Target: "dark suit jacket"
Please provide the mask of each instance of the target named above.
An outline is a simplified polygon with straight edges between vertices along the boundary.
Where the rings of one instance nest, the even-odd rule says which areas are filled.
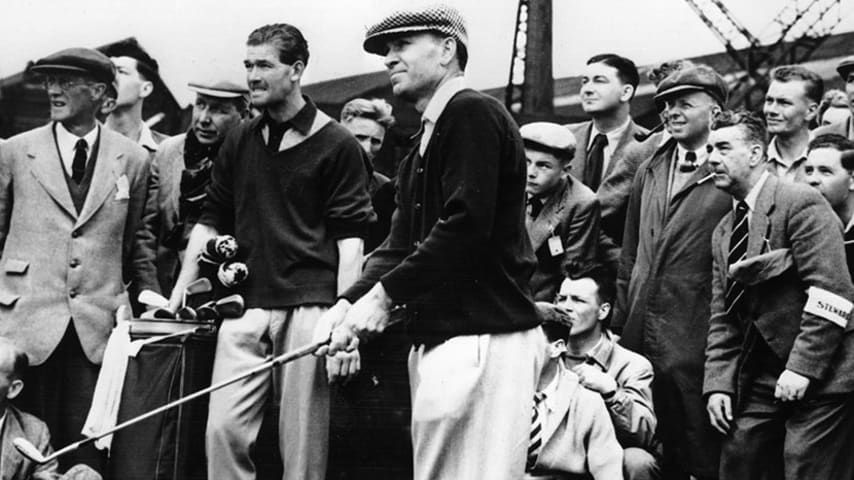
[[[74,207],[56,147],[51,124],[15,136],[0,147],[0,280],[0,334],[9,338],[26,351],[32,364],[41,364],[59,343],[72,320],[85,353],[92,362],[99,363],[115,321],[116,308],[127,303],[126,281],[136,282],[144,270],[152,273],[154,253],[147,247],[146,230],[140,227],[147,194],[150,160],[146,150],[119,134],[102,127],[91,186],[80,214]]]
[[[537,267],[531,280],[531,286],[535,300],[540,301],[552,302],[565,275],[564,268],[577,272],[591,265],[596,259],[599,230],[599,204],[594,193],[585,185],[570,175],[565,181],[561,183],[546,201],[540,213],[535,219],[526,214],[526,228],[538,261]],[[548,239],[555,236],[560,238],[564,250],[562,254],[552,255]]]
[[[343,296],[353,302],[380,280],[393,301],[407,304],[408,330],[416,343],[435,343],[460,335],[522,331],[535,327],[538,323],[528,283],[535,265],[535,258],[525,230],[525,162],[524,147],[515,122],[503,106],[493,98],[465,88],[452,97],[437,120],[423,159],[416,146],[400,165],[397,205],[388,239],[369,258],[362,276]]]
[[[640,164],[651,156],[654,150],[645,149],[646,157],[640,151],[630,156],[625,155],[631,146],[640,144],[635,138],[636,134],[645,134],[649,131],[638,125],[630,119],[629,124],[615,148],[596,194],[601,208],[601,227],[603,232],[614,241],[617,246],[621,244],[627,205],[633,179]],[[571,172],[577,179],[584,179],[587,166],[587,148],[592,130],[592,121],[566,125],[576,138],[576,148],[575,155],[571,163]]]
[[[747,254],[747,261],[753,261],[755,267],[736,277],[746,285],[738,313],[725,314],[724,301],[728,277],[727,259],[732,226],[732,213],[725,215],[714,231],[712,243],[714,260],[712,309],[706,353],[704,393],[721,392],[737,395],[739,366],[746,355],[744,341],[747,328],[752,322],[772,350],[785,364],[785,368],[812,379],[808,394],[845,393],[854,391],[854,337],[850,330],[805,310],[808,288],[817,288],[849,300],[854,299],[854,286],[846,268],[839,268],[846,264],[841,222],[818,191],[805,185],[782,182],[770,175],[762,188],[750,221]],[[784,252],[788,255],[773,262],[768,259]]]

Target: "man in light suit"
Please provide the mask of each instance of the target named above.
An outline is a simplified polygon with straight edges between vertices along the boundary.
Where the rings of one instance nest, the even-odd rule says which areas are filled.
[[[627,204],[632,182],[639,165],[653,154],[654,147],[644,149],[643,154],[637,153],[629,157],[625,156],[627,148],[639,144],[635,137],[646,135],[648,131],[635,123],[630,116],[630,103],[635,94],[639,81],[639,74],[635,65],[630,59],[614,54],[600,54],[590,58],[584,70],[580,92],[582,109],[591,116],[591,120],[567,126],[576,138],[577,146],[571,165],[572,174],[595,192],[601,206],[602,230],[617,246],[621,244]]]
[[[803,184],[783,181],[765,171],[766,131],[761,119],[749,112],[724,113],[713,122],[710,143],[714,147],[709,160],[715,171],[715,185],[733,196],[734,209],[722,218],[713,233],[713,264],[711,314],[706,352],[704,392],[710,423],[724,436],[720,465],[720,479],[825,479],[854,477],[854,463],[846,446],[854,442],[854,336],[849,325],[854,289],[846,265],[841,223],[818,191]]]
[[[153,253],[144,247],[144,230],[138,228],[146,199],[149,165],[147,152],[129,140],[100,126],[95,117],[115,76],[114,67],[106,56],[93,50],[72,47],[37,61],[30,70],[43,76],[50,103],[51,123],[11,138],[0,150],[0,270],[0,334],[12,340],[26,352],[35,367],[30,376],[30,385],[18,405],[45,420],[59,444],[65,444],[78,439],[89,407],[105,345],[114,323],[114,311],[128,301],[125,285],[134,282],[144,270],[153,270]],[[84,448],[63,458],[61,463],[87,463],[98,471],[104,458],[92,448]]]
[[[599,204],[593,192],[569,173],[569,163],[576,147],[575,138],[567,129],[557,124],[546,122],[534,122],[520,127],[520,134],[524,140],[527,162],[527,184],[528,206],[526,218],[526,228],[537,258],[537,268],[530,282],[535,301],[553,301],[564,276],[565,270],[575,273],[587,269],[596,261],[597,243],[599,236]]]

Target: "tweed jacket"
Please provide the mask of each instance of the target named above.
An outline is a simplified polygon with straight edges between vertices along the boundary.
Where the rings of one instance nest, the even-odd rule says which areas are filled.
[[[654,152],[646,150],[647,157],[641,154],[630,155],[626,154],[636,148],[629,148],[640,144],[635,138],[636,134],[646,134],[648,131],[630,119],[629,124],[615,148],[603,175],[599,188],[595,193],[601,207],[601,227],[604,233],[618,245],[621,243],[627,205],[634,176],[640,164],[647,159]],[[592,121],[566,125],[576,138],[576,148],[575,155],[571,163],[571,172],[577,179],[584,179],[587,166],[587,150],[592,130]]]
[[[806,185],[787,183],[769,175],[761,190],[750,218],[746,261],[751,261],[750,268],[738,269],[726,267],[732,224],[732,214],[726,214],[716,228],[712,239],[714,262],[712,310],[706,353],[704,393],[722,392],[738,396],[739,370],[747,354],[744,343],[748,326],[752,323],[772,350],[785,364],[787,369],[812,379],[807,395],[851,392],[854,388],[854,339],[850,324],[846,329],[825,317],[823,311],[812,309],[808,304],[808,295],[824,292],[839,296],[846,302],[854,299],[854,288],[846,264],[841,222],[818,191]],[[743,283],[745,292],[737,312],[725,313],[724,299],[728,280],[732,276]]]
[[[19,453],[12,443],[15,438],[24,438],[33,444],[42,454],[48,455],[54,452],[50,444],[50,434],[47,426],[43,421],[32,415],[21,411],[10,405],[6,409],[6,414],[2,431],[2,454],[0,454],[0,477],[4,480],[55,480],[61,477],[57,474],[58,461],[54,460],[44,464],[36,464]]]
[[[17,135],[0,147],[0,325],[0,334],[9,338],[26,351],[32,364],[38,365],[45,361],[63,337],[69,322],[73,321],[87,359],[99,364],[113,324],[116,309],[127,302],[126,282],[136,282],[144,270],[153,271],[153,252],[147,248],[146,230],[140,227],[146,200],[149,172],[149,155],[141,146],[101,126],[98,152],[91,185],[80,213],[75,210],[55,143],[51,124]]]
[[[560,478],[560,474],[589,474],[594,480],[617,480],[622,479],[623,450],[617,441],[611,419],[600,395],[581,386],[576,375],[568,369],[559,369],[560,380],[553,399],[546,403],[553,406],[549,411],[542,433],[543,446],[533,470],[534,478]]]
[[[579,271],[595,262],[599,235],[599,206],[598,201],[592,191],[578,180],[569,175],[546,200],[542,209],[537,218],[532,218],[529,212],[526,216],[526,228],[533,248],[537,257],[537,268],[530,281],[535,301],[554,301],[558,289],[565,275],[564,268],[574,271]],[[559,238],[563,252],[553,255],[549,241],[555,237]]]

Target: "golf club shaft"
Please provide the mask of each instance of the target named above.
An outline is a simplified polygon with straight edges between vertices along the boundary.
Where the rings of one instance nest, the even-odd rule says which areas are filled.
[[[75,450],[81,446],[94,441],[171,409],[210,393],[245,378],[313,353],[321,347],[329,343],[329,339],[323,341],[312,343],[273,358],[243,373],[221,381],[208,387],[176,400],[146,413],[123,422],[110,429],[72,444],[59,450],[48,456],[46,460],[49,461],[71,451]]]

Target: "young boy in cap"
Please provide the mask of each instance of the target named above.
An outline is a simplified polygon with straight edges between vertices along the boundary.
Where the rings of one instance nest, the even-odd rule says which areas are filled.
[[[568,368],[565,359],[571,326],[564,321],[545,321],[542,326],[547,342],[545,349],[546,360],[543,366],[534,400],[527,464],[526,480],[540,480],[564,478],[567,474],[597,480],[623,480],[623,452],[617,440],[611,418],[601,395],[583,386],[578,375]],[[552,305],[546,304],[541,308],[548,309]],[[560,313],[554,317],[561,317]]]
[[[466,24],[456,9],[441,5],[392,13],[368,30],[363,47],[367,52],[384,56],[394,94],[415,104],[422,117],[424,131],[400,166],[398,204],[387,241],[371,255],[361,279],[348,290],[318,325],[316,339],[326,338],[333,327],[331,352],[355,349],[359,336],[382,332],[388,324],[392,304],[406,304],[402,312],[412,343],[409,362],[415,479],[517,479],[523,476],[530,425],[531,403],[541,365],[544,341],[527,282],[536,262],[524,228],[525,184],[524,146],[514,121],[499,101],[465,87],[463,74],[468,58]]]
[[[617,332],[622,332],[621,344],[649,359],[655,370],[656,381],[653,387],[660,436],[664,449],[663,464],[664,478],[683,479],[690,475],[703,479],[717,477],[719,438],[706,420],[702,392],[702,368],[711,294],[711,233],[719,219],[732,208],[730,198],[711,183],[707,144],[710,123],[725,101],[727,90],[725,80],[707,65],[691,65],[673,72],[658,85],[655,101],[662,105],[670,136],[639,169],[635,178],[629,203],[618,282],[618,293],[613,326]]]
[[[526,229],[537,258],[537,267],[531,279],[531,286],[535,301],[550,301],[554,299],[565,269],[573,272],[586,269],[596,260],[600,213],[599,204],[594,193],[570,173],[570,164],[576,148],[574,135],[566,128],[557,124],[546,122],[536,122],[521,126],[520,133],[524,142],[527,161],[527,180],[526,184],[527,202]]]
[[[147,226],[156,242],[157,260],[157,281],[149,281],[148,287],[160,292],[171,292],[180,267],[190,233],[201,214],[207,188],[210,183],[211,168],[226,135],[248,115],[248,89],[229,80],[210,78],[188,84],[189,88],[196,93],[190,128],[187,133],[170,138],[162,142],[152,161],[152,182],[156,182],[155,195],[152,200],[156,206],[156,215],[151,216]]]
[[[66,444],[78,440],[90,404],[107,340],[111,332],[117,307],[129,301],[125,286],[130,281],[132,290],[154,270],[153,255],[141,224],[149,176],[149,156],[144,149],[128,139],[99,125],[96,118],[109,87],[115,83],[114,66],[106,56],[91,49],[72,47],[36,61],[29,70],[43,76],[50,107],[51,123],[11,138],[0,151],[0,238],[3,242],[0,283],[0,303],[3,313],[0,332],[25,350],[33,365],[29,385],[18,404],[46,421],[57,443]],[[90,444],[59,460],[62,465],[84,462],[99,470],[104,459]]]

